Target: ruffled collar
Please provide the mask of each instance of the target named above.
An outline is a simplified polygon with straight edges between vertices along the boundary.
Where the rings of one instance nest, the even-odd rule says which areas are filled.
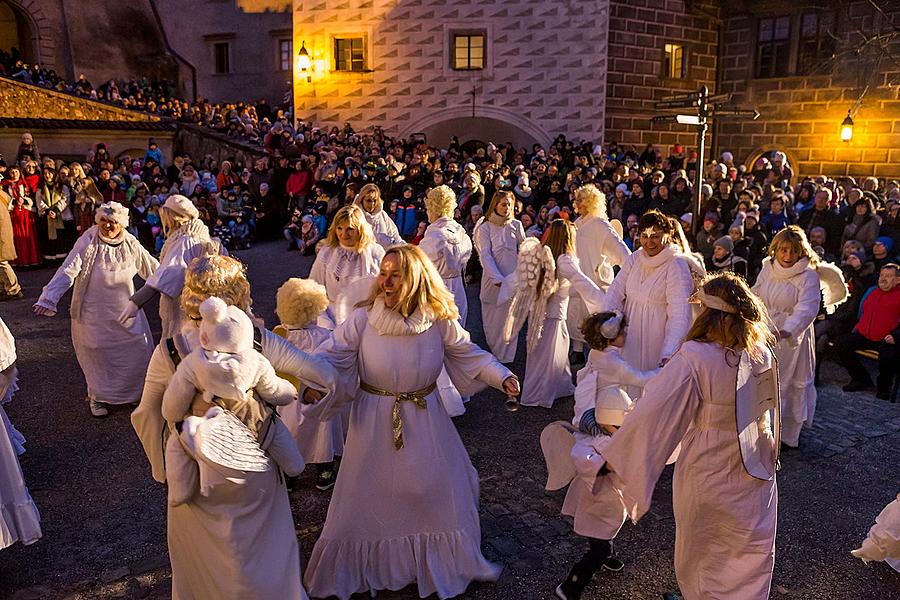
[[[122,244],[126,240],[125,234],[125,230],[123,229],[119,236],[115,238],[111,238],[104,235],[98,230],[98,236],[101,241],[108,245],[115,246]]]
[[[400,313],[385,306],[382,297],[377,297],[368,312],[368,323],[381,335],[400,336],[421,334],[432,326],[432,320],[422,312],[421,307],[408,317],[404,318]]]
[[[776,260],[769,258],[772,268],[774,276],[779,279],[789,279],[805,271],[809,268],[809,259],[804,257],[790,267],[785,268]]]
[[[675,246],[670,244],[656,255],[651,257],[645,252],[643,248],[639,249],[635,254],[639,257],[640,263],[645,267],[654,269],[659,267],[666,263],[676,256],[678,252]]]

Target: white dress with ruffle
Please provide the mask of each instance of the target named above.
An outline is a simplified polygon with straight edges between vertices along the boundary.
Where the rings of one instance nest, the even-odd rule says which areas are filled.
[[[474,244],[478,251],[483,270],[480,297],[482,305],[482,322],[486,340],[493,354],[503,363],[511,363],[515,358],[517,343],[516,337],[507,342],[504,337],[504,330],[507,316],[512,299],[499,304],[500,287],[506,278],[516,270],[519,246],[525,238],[524,230],[520,221],[513,219],[502,225],[497,224],[488,219],[482,219],[474,230]]]

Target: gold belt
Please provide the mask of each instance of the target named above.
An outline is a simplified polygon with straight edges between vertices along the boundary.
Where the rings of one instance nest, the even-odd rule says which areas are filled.
[[[397,393],[377,388],[361,381],[359,385],[360,389],[367,393],[381,396],[394,397],[394,403],[392,409],[392,419],[393,439],[396,451],[402,449],[404,445],[402,430],[403,424],[400,408],[401,402],[407,401],[412,402],[416,407],[424,409],[427,405],[425,398],[436,389],[436,382],[416,391],[404,393]]]

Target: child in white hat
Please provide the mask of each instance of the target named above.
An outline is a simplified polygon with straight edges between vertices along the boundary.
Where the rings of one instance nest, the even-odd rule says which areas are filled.
[[[568,576],[556,589],[556,597],[562,600],[578,600],[595,572],[601,568],[619,572],[625,564],[613,555],[612,541],[626,519],[626,511],[621,499],[609,486],[595,490],[595,480],[604,461],[598,455],[608,443],[612,434],[621,425],[633,402],[624,390],[625,386],[643,387],[659,370],[639,371],[627,363],[620,355],[626,336],[626,323],[623,313],[617,311],[591,314],[580,327],[590,350],[586,366],[578,374],[575,395],[574,417],[571,423],[557,422],[545,427],[541,437],[541,443],[548,469],[547,490],[559,489],[570,484],[562,509],[562,514],[574,517],[574,533],[587,537],[590,545],[588,552],[572,567]]]

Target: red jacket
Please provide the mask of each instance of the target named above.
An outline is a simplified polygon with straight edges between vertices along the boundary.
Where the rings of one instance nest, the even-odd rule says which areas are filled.
[[[885,292],[876,286],[865,297],[862,304],[860,319],[855,328],[856,331],[869,340],[879,342],[890,334],[896,337],[900,336],[900,286],[895,287],[889,292]]]

